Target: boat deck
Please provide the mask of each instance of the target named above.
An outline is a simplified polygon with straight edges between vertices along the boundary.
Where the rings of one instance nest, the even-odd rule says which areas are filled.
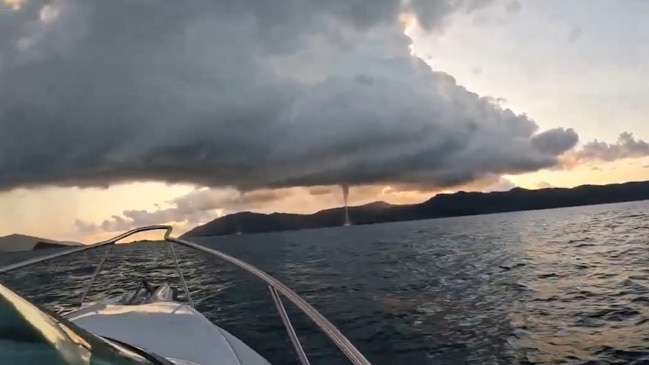
[[[101,303],[91,305],[69,314],[65,317],[83,328],[96,334],[124,342],[148,350],[179,364],[217,365],[269,365],[269,362],[240,340],[208,320],[189,305],[169,301],[135,305],[124,305]]]

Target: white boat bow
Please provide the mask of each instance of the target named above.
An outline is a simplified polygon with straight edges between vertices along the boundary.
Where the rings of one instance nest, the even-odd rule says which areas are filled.
[[[150,299],[138,304],[124,304],[123,300],[96,303],[68,314],[65,318],[85,329],[106,338],[112,339],[148,350],[179,364],[213,364],[216,358],[219,364],[230,365],[270,365],[266,360],[236,337],[211,322],[191,306],[174,301],[170,297],[166,298],[152,295]],[[166,285],[157,290],[171,292],[170,288]]]
[[[337,328],[302,298],[278,280],[250,264],[221,252],[190,242],[170,237],[171,226],[148,226],[132,230],[114,238],[94,245],[79,247],[10,265],[0,268],[0,274],[90,249],[107,246],[106,251],[85,288],[80,301],[80,308],[61,317],[37,307],[0,284],[0,364],[40,364],[39,359],[47,357],[50,364],[77,364],[108,365],[137,364],[160,365],[168,364],[185,365],[267,365],[271,364],[250,346],[209,320],[196,310],[175,254],[172,242],[218,257],[247,271],[267,284],[272,298],[301,364],[308,365],[309,361],[302,347],[284,307],[281,297],[287,298],[319,327],[346,356],[353,365],[370,365],[367,360]],[[166,232],[164,237],[179,277],[188,304],[177,301],[175,290],[166,284],[156,287],[144,281],[135,292],[116,298],[106,298],[100,302],[84,305],[85,298],[115,243],[124,238],[136,233],[163,228]],[[30,341],[47,346],[36,352],[31,344],[27,353],[18,350],[25,338],[15,337],[15,333],[27,333]],[[12,345],[13,351],[4,351],[4,345]],[[19,358],[29,362],[16,362]]]

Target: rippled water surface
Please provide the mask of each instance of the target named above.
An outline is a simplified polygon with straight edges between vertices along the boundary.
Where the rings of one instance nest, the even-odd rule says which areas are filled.
[[[275,275],[299,293],[339,327],[374,364],[397,364],[622,363],[649,363],[649,201],[598,206],[281,233],[210,238],[196,240],[246,260]],[[295,357],[265,287],[232,267],[181,247],[176,249],[198,310],[246,342],[275,364],[293,364]],[[41,305],[63,311],[75,308],[85,279],[89,277],[102,252],[92,252],[4,275],[1,281]],[[117,245],[88,299],[96,300],[107,294],[116,294],[135,287],[141,278],[178,283],[164,244]],[[294,324],[314,364],[344,364],[343,358],[311,324],[288,305]],[[21,255],[3,254],[0,263],[19,259]]]

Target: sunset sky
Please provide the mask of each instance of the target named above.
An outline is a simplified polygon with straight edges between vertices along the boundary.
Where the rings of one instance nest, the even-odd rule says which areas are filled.
[[[242,210],[308,213],[342,204],[341,184],[350,185],[350,205],[382,200],[394,203],[415,203],[442,191],[558,187],[649,180],[649,78],[649,2],[642,0],[466,0],[369,0],[356,2],[311,0],[274,2],[169,2],[135,2],[131,0],[0,0],[0,237],[14,232],[58,239],[92,242],[141,224],[170,223],[182,231],[225,214]]]

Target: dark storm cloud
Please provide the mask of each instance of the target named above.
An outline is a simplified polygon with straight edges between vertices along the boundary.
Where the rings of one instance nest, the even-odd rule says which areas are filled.
[[[532,138],[532,145],[536,147],[539,151],[555,155],[559,155],[575,146],[579,139],[577,133],[572,129],[555,128],[544,132],[537,135]]]
[[[296,186],[395,184],[459,185],[493,175],[532,171],[556,165],[558,156],[576,144],[575,131],[560,129],[540,133],[535,122],[459,86],[450,75],[432,70],[423,61],[410,55],[410,42],[397,22],[401,11],[413,12],[422,24],[434,32],[455,12],[474,11],[494,1],[449,0],[425,1],[371,0],[196,1],[188,2],[141,0],[25,0],[18,10],[0,12],[0,190],[47,185],[80,186],[105,186],[119,181],[153,180],[189,183],[214,187],[231,186],[243,191]]]

